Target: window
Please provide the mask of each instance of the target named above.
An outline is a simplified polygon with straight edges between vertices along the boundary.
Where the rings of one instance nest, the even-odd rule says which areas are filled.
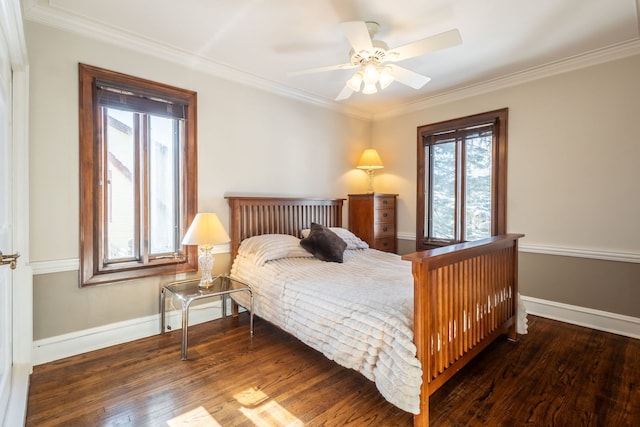
[[[80,284],[84,286],[165,274],[172,274],[197,270],[197,247],[182,247],[181,240],[189,221],[196,214],[196,164],[196,93],[85,65],[79,64],[80,93]]]
[[[482,114],[418,127],[418,150],[417,251],[450,244],[481,239],[506,232],[506,182],[507,108]]]

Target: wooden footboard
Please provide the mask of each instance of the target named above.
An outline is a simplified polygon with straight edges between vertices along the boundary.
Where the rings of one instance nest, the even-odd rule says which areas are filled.
[[[411,261],[414,280],[414,338],[423,371],[420,414],[414,416],[414,426],[429,426],[429,396],[497,337],[504,333],[515,340],[516,332],[518,240],[522,235],[510,234],[493,237],[488,239],[405,255],[403,259]]]

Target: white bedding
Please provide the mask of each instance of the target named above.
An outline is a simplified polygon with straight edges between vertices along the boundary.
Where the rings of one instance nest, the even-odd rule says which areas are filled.
[[[234,261],[231,272],[232,277],[251,285],[254,293],[254,313],[276,325],[341,365],[358,371],[374,382],[382,395],[391,403],[408,412],[419,413],[419,396],[421,380],[421,367],[413,340],[413,281],[410,262],[401,260],[400,256],[371,249],[349,249],[344,252],[344,263],[325,262],[311,257],[287,257],[268,260],[253,254],[239,254]],[[238,293],[233,295],[241,305],[248,306],[248,296]]]

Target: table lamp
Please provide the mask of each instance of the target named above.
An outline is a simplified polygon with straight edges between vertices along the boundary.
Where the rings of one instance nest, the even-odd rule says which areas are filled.
[[[198,213],[188,229],[182,241],[183,245],[199,245],[199,262],[202,273],[201,280],[198,287],[205,288],[209,287],[213,284],[212,270],[214,262],[213,245],[229,242],[230,238],[215,213]]]
[[[373,186],[373,177],[375,169],[380,169],[384,167],[378,154],[375,149],[366,149],[363,153],[356,167],[356,168],[366,170],[369,177],[369,182],[368,193],[374,193]]]

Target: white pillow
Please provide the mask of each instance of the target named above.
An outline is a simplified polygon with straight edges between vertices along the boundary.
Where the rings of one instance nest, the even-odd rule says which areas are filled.
[[[340,237],[347,245],[347,250],[354,249],[365,249],[370,248],[368,244],[362,240],[349,230],[344,228],[338,227],[327,227],[332,231]],[[303,238],[308,237],[310,230],[308,229],[303,229],[302,234]]]
[[[238,250],[238,254],[243,256],[255,258],[256,264],[261,266],[268,261],[283,258],[310,257],[314,256],[300,246],[300,239],[294,236],[283,234],[266,234],[249,238],[242,241]]]

